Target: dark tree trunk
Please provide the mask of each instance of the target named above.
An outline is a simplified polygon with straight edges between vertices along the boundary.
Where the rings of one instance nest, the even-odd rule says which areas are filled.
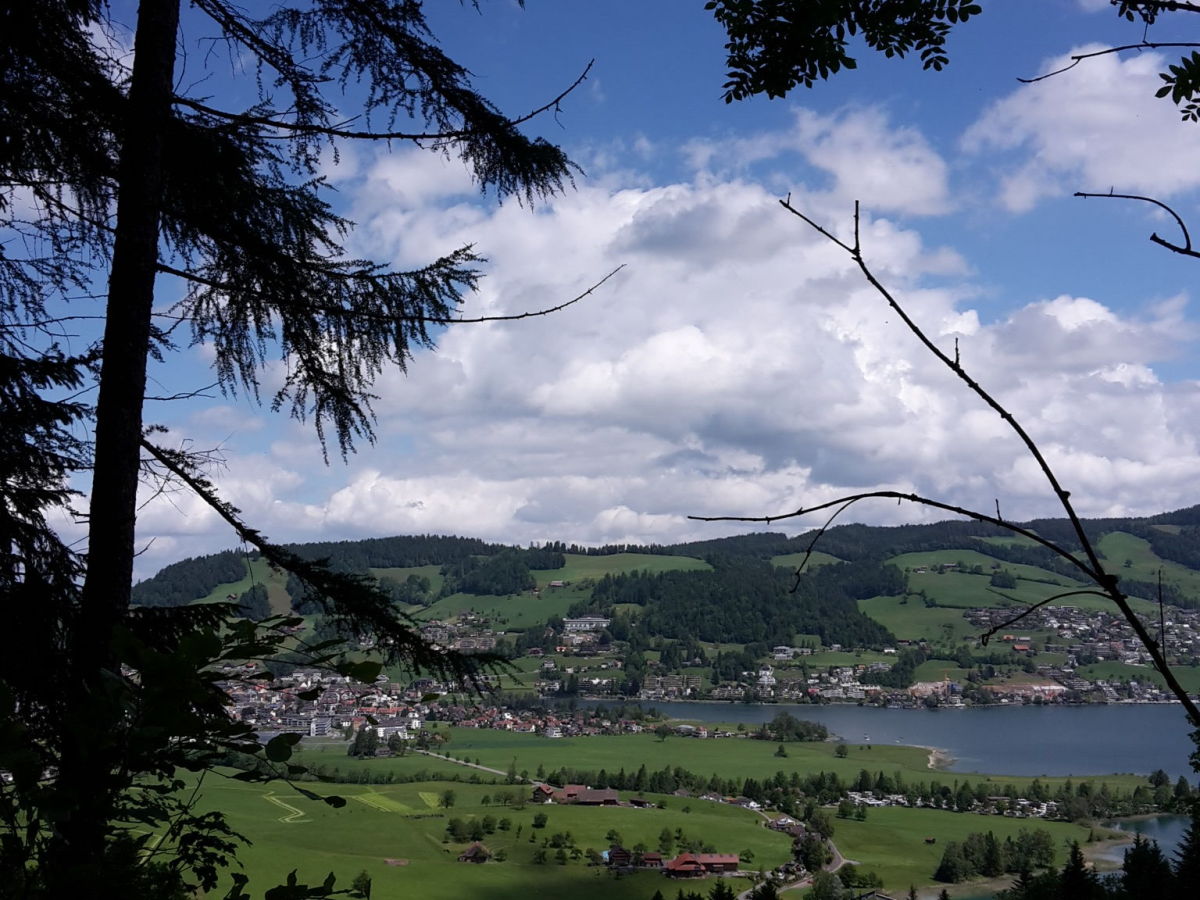
[[[57,786],[71,806],[57,826],[58,863],[47,874],[56,881],[63,876],[70,884],[58,882],[51,893],[65,898],[103,895],[103,860],[105,831],[116,793],[123,789],[118,763],[120,703],[106,684],[105,672],[114,668],[113,632],[128,607],[131,587],[142,420],[163,192],[163,155],[172,99],[180,0],[145,0],[139,5],[134,58],[118,172],[116,226],[110,275],[96,420],[86,576],[72,644],[73,697],[68,700]]]

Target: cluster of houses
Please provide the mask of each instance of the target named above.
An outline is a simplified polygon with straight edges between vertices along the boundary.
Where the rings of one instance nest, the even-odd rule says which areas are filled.
[[[335,729],[355,731],[369,723],[383,741],[394,736],[402,740],[413,740],[434,721],[460,726],[538,734],[553,738],[641,732],[644,726],[637,720],[609,716],[589,709],[561,713],[543,709],[518,710],[494,704],[470,706],[429,702],[427,697],[449,689],[429,679],[419,679],[406,686],[384,681],[368,686],[328,672],[302,669],[269,682],[237,680],[237,666],[228,666],[229,715],[255,726],[261,735],[289,731],[311,736],[325,736]],[[301,699],[317,686],[322,692],[314,699]]]

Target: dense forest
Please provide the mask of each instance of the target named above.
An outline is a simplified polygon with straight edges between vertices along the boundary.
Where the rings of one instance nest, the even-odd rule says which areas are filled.
[[[185,605],[209,595],[218,585],[241,581],[247,574],[246,555],[233,551],[224,551],[219,553],[201,557],[186,559],[166,567],[151,579],[140,583],[133,588],[132,602],[140,605],[173,607]]]
[[[519,593],[533,589],[537,585],[522,551],[507,549],[486,559],[470,556],[445,565],[440,570],[445,579],[441,593],[445,596],[455,593],[502,596]],[[550,554],[557,557],[558,565],[553,568],[562,568],[564,557],[560,554]]]
[[[709,558],[713,571],[673,571],[654,574],[639,572],[604,576],[592,593],[592,609],[601,612],[617,604],[635,604],[644,607],[637,626],[647,634],[681,640],[697,638],[702,641],[769,644],[791,644],[797,633],[818,634],[826,645],[837,643],[856,646],[884,645],[895,641],[887,630],[860,612],[855,601],[861,598],[902,593],[905,589],[904,575],[895,567],[869,563],[848,563],[820,567],[797,578],[793,573],[759,560],[733,556]]]

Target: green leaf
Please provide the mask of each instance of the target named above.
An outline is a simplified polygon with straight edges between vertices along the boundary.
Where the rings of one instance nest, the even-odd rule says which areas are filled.
[[[347,801],[343,797],[336,795],[330,795],[322,798],[327,804],[334,808],[341,808],[345,806]]]
[[[300,699],[308,701],[317,699],[323,692],[323,687],[316,687],[311,689],[299,692],[295,695]]]

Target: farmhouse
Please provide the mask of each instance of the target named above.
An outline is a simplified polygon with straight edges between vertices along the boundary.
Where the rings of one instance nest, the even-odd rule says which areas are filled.
[[[664,872],[670,877],[703,877],[709,874],[715,874],[738,871],[740,859],[734,854],[696,853],[684,853],[665,863]]]

